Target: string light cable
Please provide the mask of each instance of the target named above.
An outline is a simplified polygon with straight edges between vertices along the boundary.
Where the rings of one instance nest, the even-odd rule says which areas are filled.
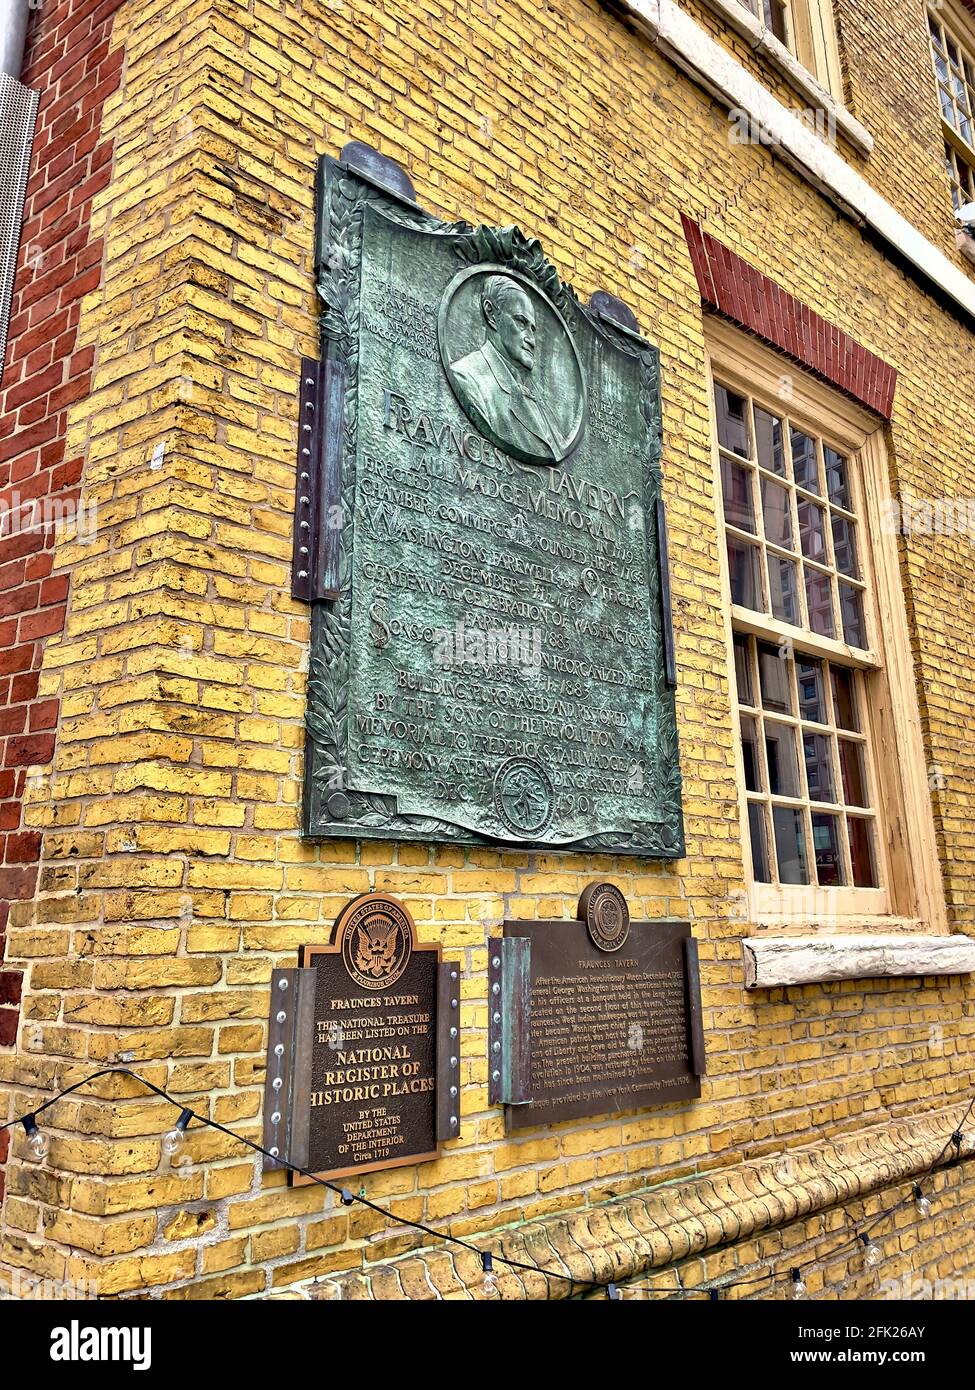
[[[489,1297],[498,1292],[494,1261],[509,1268],[535,1274],[567,1283],[581,1291],[606,1288],[601,1282],[581,1280],[564,1273],[513,1259],[497,1252],[487,1251],[461,1238],[390,1211],[369,1199],[361,1192],[357,1194],[335,1184],[277,1154],[272,1154],[257,1143],[237,1133],[219,1122],[185,1107],[164,1090],[130,1069],[110,1067],[99,1070],[67,1087],[23,1116],[19,1116],[0,1125],[0,1132],[21,1124],[27,1133],[30,1150],[36,1158],[47,1157],[49,1140],[37,1124],[37,1117],[60,1100],[105,1076],[125,1076],[181,1111],[174,1127],[163,1136],[162,1145],[164,1152],[171,1157],[182,1149],[190,1122],[196,1120],[297,1174],[327,1189],[339,1197],[343,1205],[361,1204],[392,1223],[401,1225],[464,1249],[476,1256],[481,1263],[483,1292]]]
[[[675,1270],[678,1288],[662,1291],[641,1280],[619,1283],[583,1280],[487,1250],[450,1233],[399,1215],[368,1199],[363,1192],[355,1194],[268,1150],[217,1121],[186,1107],[158,1086],[128,1068],[106,1067],[80,1079],[24,1114],[0,1124],[0,1132],[22,1125],[31,1154],[41,1160],[49,1153],[49,1137],[38,1127],[37,1118],[60,1100],[107,1076],[125,1076],[180,1111],[174,1127],[163,1135],[162,1150],[171,1158],[182,1150],[190,1123],[195,1120],[203,1127],[209,1127],[292,1172],[329,1190],[347,1207],[357,1203],[383,1217],[388,1223],[403,1226],[470,1252],[481,1262],[483,1294],[490,1298],[498,1292],[494,1263],[571,1285],[584,1297],[604,1293],[608,1301],[622,1301],[622,1289],[645,1292],[650,1297],[683,1300],[705,1291],[710,1301],[717,1301],[726,1290],[766,1284],[776,1276],[773,1268],[754,1278],[724,1281],[686,1290],[681,1283],[679,1270]],[[882,1251],[871,1238],[875,1229],[913,1201],[922,1219],[930,1214],[930,1202],[922,1188],[953,1146],[956,1150],[955,1162],[960,1162],[965,1127],[975,1110],[975,1093],[965,1113],[927,1169],[912,1184],[910,1193],[886,1211],[880,1213],[862,1230],[858,1227],[837,1246],[789,1270],[795,1300],[806,1296],[805,1272],[824,1260],[863,1247],[865,1264],[875,1266],[882,1258]]]

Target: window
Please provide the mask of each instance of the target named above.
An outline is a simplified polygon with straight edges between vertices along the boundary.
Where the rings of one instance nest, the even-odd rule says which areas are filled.
[[[975,29],[961,13],[940,5],[937,12],[929,11],[928,22],[932,56],[945,141],[946,168],[955,209],[975,199],[975,46]]]
[[[803,67],[829,92],[842,101],[842,81],[837,42],[832,10],[832,0],[738,0],[765,28],[789,50]]]
[[[716,466],[729,616],[729,666],[738,743],[739,801],[752,917],[758,924],[867,924],[891,919],[943,921],[943,908],[894,537],[883,525],[882,499],[888,490],[882,432],[865,412],[725,324],[709,322]],[[919,842],[905,846],[903,807],[915,805]]]
[[[950,184],[953,205],[956,211],[968,203],[975,202],[975,171],[972,164],[967,161],[946,141],[945,145],[946,169]]]
[[[784,0],[741,0],[745,5],[765,27],[771,31],[784,45],[789,46],[789,30],[787,18],[787,6]]]

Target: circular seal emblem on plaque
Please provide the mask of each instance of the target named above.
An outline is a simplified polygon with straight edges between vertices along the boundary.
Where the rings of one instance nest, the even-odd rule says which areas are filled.
[[[367,894],[354,899],[342,912],[336,922],[336,933],[345,967],[352,978],[363,988],[377,990],[389,988],[402,976],[412,955],[414,940],[414,924],[408,911],[393,898],[377,894]]]
[[[461,271],[447,285],[438,314],[439,346],[445,373],[459,405],[478,431],[502,450],[525,463],[554,465],[563,462],[580,440],[586,420],[586,393],[582,363],[568,327],[559,310],[532,280],[501,264],[485,263]]]
[[[607,953],[616,951],[625,943],[629,932],[629,910],[623,893],[613,884],[606,882],[597,882],[588,886],[581,895],[578,912],[579,918],[585,921],[592,942],[600,950]]]
[[[497,814],[507,828],[518,836],[527,837],[538,835],[548,827],[554,813],[555,797],[553,785],[544,768],[532,759],[524,757],[512,757],[502,764],[494,779],[494,803]]]

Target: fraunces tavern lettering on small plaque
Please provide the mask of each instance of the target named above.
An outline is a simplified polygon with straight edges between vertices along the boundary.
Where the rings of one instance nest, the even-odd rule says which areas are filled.
[[[327,542],[307,544],[331,577],[314,612],[308,698],[304,830],[309,837],[389,838],[587,849],[668,858],[684,852],[673,689],[668,681],[669,617],[662,604],[659,354],[625,319],[603,312],[609,295],[585,307],[561,280],[539,245],[516,230],[443,223],[421,211],[375,158],[366,172],[326,157],[319,177],[318,288],[323,304],[323,401],[309,416],[324,437],[303,447],[322,460],[321,484],[303,493]]]

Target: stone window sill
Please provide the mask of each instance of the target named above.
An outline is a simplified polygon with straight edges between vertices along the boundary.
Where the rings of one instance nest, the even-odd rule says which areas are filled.
[[[905,976],[920,977],[969,973],[975,971],[975,938],[960,934],[943,935],[867,933],[824,935],[755,936],[742,940],[746,989],[750,990],[839,980]]]
[[[708,7],[722,18],[778,71],[795,91],[815,109],[824,111],[836,127],[861,154],[869,156],[875,143],[872,135],[798,60],[795,56],[769,29],[754,16],[741,0],[704,0]]]

